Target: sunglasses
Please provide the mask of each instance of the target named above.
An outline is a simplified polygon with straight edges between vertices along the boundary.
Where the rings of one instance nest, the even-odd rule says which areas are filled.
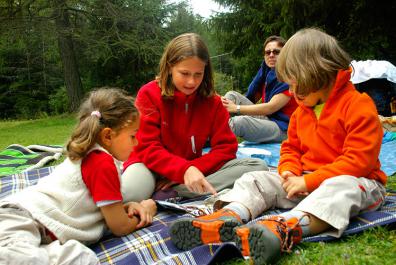
[[[274,49],[272,50],[265,50],[265,53],[264,51],[265,56],[270,56],[272,52],[274,55],[279,55],[281,50],[279,49]]]

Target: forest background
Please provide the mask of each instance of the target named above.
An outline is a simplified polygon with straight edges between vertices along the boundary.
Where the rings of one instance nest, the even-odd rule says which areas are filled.
[[[158,63],[166,43],[175,36],[187,32],[196,32],[203,36],[209,47],[215,71],[216,89],[220,95],[232,89],[244,92],[257,71],[262,60],[262,43],[270,35],[280,35],[287,38],[303,27],[318,27],[335,36],[355,60],[386,60],[396,65],[396,1],[388,0],[250,0],[213,0],[228,9],[227,13],[216,13],[207,20],[193,13],[188,1],[177,3],[161,0],[0,0],[0,119],[34,119],[73,111],[77,109],[85,93],[95,87],[108,86],[119,86],[135,94],[141,85],[153,79],[158,71]]]

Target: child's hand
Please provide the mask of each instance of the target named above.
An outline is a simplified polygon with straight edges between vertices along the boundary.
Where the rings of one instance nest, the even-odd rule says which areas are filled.
[[[217,195],[216,191],[211,184],[207,181],[205,177],[199,169],[193,166],[190,166],[186,171],[184,175],[184,183],[189,191],[197,193],[204,193],[208,192],[214,194],[212,195]]]
[[[139,217],[139,222],[136,226],[136,229],[138,229],[146,226],[152,223],[153,217],[155,214],[156,210],[156,206],[150,206],[151,202],[143,203],[144,204],[134,202],[130,202],[126,204],[125,204],[124,208],[125,208],[129,218],[135,217],[133,216]],[[155,202],[151,200],[154,205],[155,205]]]
[[[141,205],[146,208],[151,216],[151,221],[153,217],[157,212],[157,205],[155,201],[151,199],[147,199],[140,202],[140,206]]]
[[[125,203],[124,206],[125,211],[130,219],[132,217],[138,215],[138,210],[136,210],[140,207],[139,203],[135,202],[128,202],[130,203]]]
[[[290,171],[284,171],[280,174],[281,178],[281,182],[282,184],[290,177],[292,177],[297,176],[295,174]]]
[[[293,197],[297,195],[303,195],[307,194],[307,189],[304,177],[302,176],[290,176],[283,182],[282,186],[286,192],[287,194],[287,199],[291,199]]]

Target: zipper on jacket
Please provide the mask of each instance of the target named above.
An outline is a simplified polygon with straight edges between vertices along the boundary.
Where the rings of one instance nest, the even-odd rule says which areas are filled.
[[[195,138],[194,136],[193,136],[191,136],[191,141],[192,151],[195,155],[196,153]]]
[[[185,103],[185,112],[187,115],[188,111],[188,103]]]

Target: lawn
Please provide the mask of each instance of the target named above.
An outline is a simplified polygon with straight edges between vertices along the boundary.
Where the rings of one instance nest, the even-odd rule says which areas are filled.
[[[2,150],[11,144],[20,144],[25,146],[33,144],[41,144],[64,145],[68,139],[76,123],[76,118],[72,115],[61,115],[63,116],[58,116],[35,120],[9,121],[4,121],[0,122],[0,150]]]
[[[296,247],[291,255],[284,255],[278,264],[357,264],[396,264],[396,225],[392,226],[382,227],[372,229],[360,234],[340,239],[332,242],[310,243],[303,243]],[[67,140],[76,122],[75,117],[71,115],[63,115],[38,120],[16,121],[6,121],[0,122],[0,151],[11,144],[16,143],[24,145],[37,144],[56,144],[63,145]],[[389,178],[388,188],[396,190],[396,174]],[[238,265],[249,264],[246,260],[235,260],[226,264]]]

